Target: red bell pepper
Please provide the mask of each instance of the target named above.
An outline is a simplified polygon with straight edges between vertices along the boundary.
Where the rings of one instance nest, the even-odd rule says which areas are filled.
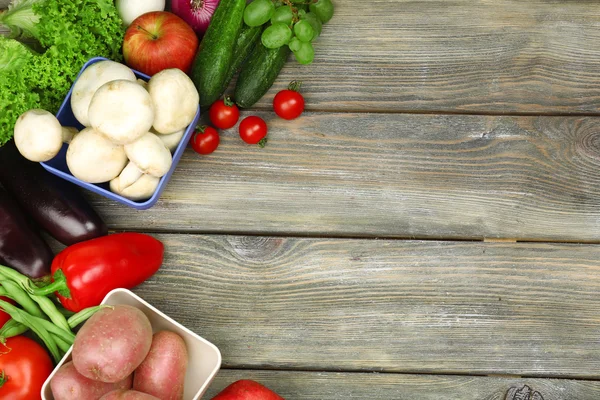
[[[53,282],[47,286],[33,290],[34,295],[48,295],[55,292],[61,304],[67,309],[74,312],[78,312],[85,308],[99,305],[107,294],[112,290],[118,288],[130,289],[140,284],[153,275],[160,267],[163,261],[164,249],[162,242],[148,235],[139,233],[121,233],[102,237],[78,243],[68,247],[58,254],[54,259],[51,266],[51,270]]]

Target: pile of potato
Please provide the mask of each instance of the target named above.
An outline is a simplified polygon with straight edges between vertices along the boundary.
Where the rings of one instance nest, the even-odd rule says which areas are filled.
[[[185,376],[188,362],[187,350],[183,339],[175,333],[168,331],[159,331],[153,335],[150,322],[144,313],[135,307],[123,305],[118,305],[100,310],[88,320],[77,334],[74,342],[71,361],[62,365],[51,381],[51,389],[55,400],[183,400]]]

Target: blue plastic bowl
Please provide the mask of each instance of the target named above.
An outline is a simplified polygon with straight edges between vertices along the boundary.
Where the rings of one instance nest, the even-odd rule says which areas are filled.
[[[67,167],[66,156],[68,145],[64,144],[58,155],[49,161],[40,163],[43,167],[51,173],[77,185],[115,201],[139,210],[144,210],[150,208],[156,203],[171,177],[194,131],[194,128],[198,122],[200,117],[200,106],[192,122],[188,127],[181,141],[173,154],[173,160],[172,165],[168,173],[161,178],[158,186],[154,194],[149,199],[142,201],[133,201],[110,191],[108,182],[99,184],[93,184],[82,181],[73,176]],[[85,128],[77,120],[74,115],[71,108],[71,97],[73,86],[72,86],[61,106],[56,116],[62,126],[71,126],[81,130]],[[97,57],[89,60],[82,68],[78,75],[76,81],[86,68],[94,63],[105,60],[107,58]],[[149,81],[149,76],[132,69],[137,78]]]

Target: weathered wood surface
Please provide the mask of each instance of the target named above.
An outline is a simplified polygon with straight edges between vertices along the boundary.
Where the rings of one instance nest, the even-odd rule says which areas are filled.
[[[548,377],[600,377],[600,319],[597,314],[600,307],[600,246],[595,245],[328,239],[279,238],[165,234],[157,236],[168,249],[163,267],[151,280],[136,289],[137,293],[175,319],[217,345],[222,350],[224,367],[336,371],[380,371],[414,373],[503,374]]]
[[[483,377],[445,376],[388,374],[299,372],[237,370],[221,370],[205,397],[210,398],[231,383],[239,379],[255,379],[289,400],[345,400],[349,399],[372,400],[587,400],[600,399],[600,383],[585,381]],[[511,395],[515,390],[521,390],[520,394],[527,393],[523,386],[528,386],[530,394],[539,393],[543,398],[506,396],[512,387]]]
[[[94,203],[113,228],[158,231],[182,231],[292,235],[371,236],[480,239],[486,237],[505,237],[532,240],[600,241],[600,119],[585,117],[522,117],[399,115],[395,114],[309,113],[297,120],[289,122],[274,118],[272,113],[260,113],[270,125],[270,141],[264,149],[243,144],[235,129],[223,133],[218,151],[209,156],[200,157],[190,150],[183,157],[158,204],[150,210],[139,212],[100,197],[93,197]]]
[[[600,102],[600,82],[597,78],[600,67],[600,3],[594,0],[573,1],[539,0],[464,0],[442,1],[385,0],[371,1],[335,0],[336,13],[315,45],[315,63],[308,67],[289,62],[270,94],[259,103],[259,107],[269,107],[273,94],[294,79],[304,79],[308,108],[313,110],[442,111],[520,113],[597,113]]]
[[[600,102],[600,82],[597,78],[600,67],[600,4],[595,0],[566,1],[530,0],[457,0],[451,1],[429,0],[383,0],[363,2],[348,0],[335,0],[336,15],[324,28],[321,38],[315,43],[316,51],[315,63],[310,66],[302,66],[291,60],[270,92],[256,107],[269,108],[273,94],[294,79],[303,79],[308,108],[314,110],[428,111],[494,113],[597,113]]]

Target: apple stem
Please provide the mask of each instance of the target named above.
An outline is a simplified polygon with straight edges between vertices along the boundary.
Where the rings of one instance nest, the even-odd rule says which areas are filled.
[[[153,40],[157,40],[158,38],[158,36],[157,35],[150,32],[141,26],[139,25],[137,25],[137,29],[140,30],[141,30],[150,35],[152,35],[151,36]]]
[[[193,11],[196,12],[200,9],[203,9],[204,7],[204,0],[190,0],[190,5]]]

